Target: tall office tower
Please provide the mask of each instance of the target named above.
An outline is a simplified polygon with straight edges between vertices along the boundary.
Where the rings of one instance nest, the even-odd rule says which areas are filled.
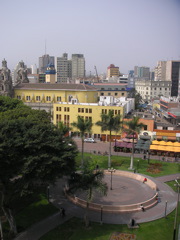
[[[63,57],[57,57],[56,60],[56,69],[57,73],[56,74],[56,81],[59,82],[66,83],[68,79],[72,78],[72,61],[70,60],[68,60],[68,55],[69,54],[65,53],[61,56]]]
[[[158,61],[157,66],[155,68],[155,81],[162,80],[160,81],[165,81],[166,77],[166,61]]]
[[[169,80],[172,81],[171,96],[180,96],[180,61],[167,61],[166,66],[166,80],[169,81]]]
[[[148,67],[143,66],[141,67],[135,66],[134,69],[134,74],[135,78],[142,79],[144,79],[149,80],[150,76],[150,68]]]
[[[115,67],[115,65],[114,64],[110,64],[110,65],[107,69],[107,79],[108,79],[115,76],[115,77],[119,77],[120,73],[119,71],[119,67]]]
[[[47,68],[48,64],[53,64],[54,66],[54,56],[50,56],[47,54],[46,54],[41,57],[39,57],[39,73],[45,73]]]
[[[171,95],[172,96],[180,96],[180,61],[175,61],[169,60],[171,61],[160,61],[157,63],[157,67],[155,69],[155,80],[167,81],[171,81],[172,82]]]
[[[85,76],[85,59],[83,54],[72,54],[72,79],[79,78],[84,78]]]
[[[32,70],[31,74],[37,74],[38,72],[37,66],[38,65],[34,64],[32,65],[31,66],[31,72]]]
[[[134,78],[134,70],[129,70],[128,75],[128,86],[126,87],[130,88],[130,89],[135,87]]]

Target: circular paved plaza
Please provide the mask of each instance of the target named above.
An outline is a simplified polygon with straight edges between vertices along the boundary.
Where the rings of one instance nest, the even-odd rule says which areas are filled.
[[[139,203],[146,201],[154,196],[155,192],[154,190],[149,187],[149,186],[142,182],[131,178],[117,175],[112,175],[112,190],[110,189],[111,187],[111,175],[109,175],[105,174],[104,181],[105,182],[107,183],[108,187],[108,191],[106,196],[103,196],[99,193],[95,191],[95,193],[92,202],[94,203],[106,205],[127,205]],[[77,191],[76,196],[84,200],[87,200],[85,192],[78,192]]]

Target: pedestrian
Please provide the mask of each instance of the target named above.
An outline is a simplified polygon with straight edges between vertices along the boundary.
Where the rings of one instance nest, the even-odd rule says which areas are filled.
[[[147,178],[144,178],[143,183],[147,182]]]
[[[65,217],[65,210],[66,209],[62,208],[62,217]]]
[[[59,212],[60,210],[60,216],[62,216],[62,209],[64,208],[60,207]]]
[[[143,204],[141,204],[140,207],[143,212],[145,211]]]

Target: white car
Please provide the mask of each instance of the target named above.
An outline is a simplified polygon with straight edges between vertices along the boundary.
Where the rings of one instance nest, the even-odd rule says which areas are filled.
[[[89,143],[87,142],[91,143],[95,143],[95,140],[92,138],[88,138],[84,139],[84,142],[86,142]]]

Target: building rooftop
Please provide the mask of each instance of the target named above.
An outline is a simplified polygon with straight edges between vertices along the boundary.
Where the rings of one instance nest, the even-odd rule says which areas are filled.
[[[32,83],[29,83],[25,84],[19,84],[14,87],[14,89],[18,89],[35,90],[63,90],[80,91],[97,91],[97,89],[92,86],[87,85],[83,84],[67,84],[57,83],[53,84],[47,83],[36,83],[30,84]]]

